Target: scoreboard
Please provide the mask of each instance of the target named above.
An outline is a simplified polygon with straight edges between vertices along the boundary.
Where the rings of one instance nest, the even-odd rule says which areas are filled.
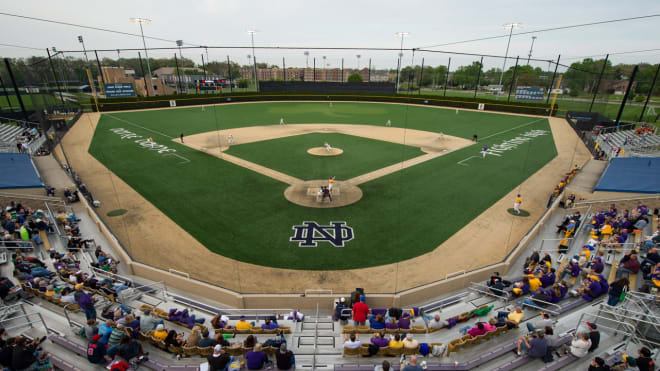
[[[220,91],[222,90],[222,86],[227,83],[227,80],[223,79],[219,79],[217,80],[195,80],[195,84],[197,92],[198,91]]]

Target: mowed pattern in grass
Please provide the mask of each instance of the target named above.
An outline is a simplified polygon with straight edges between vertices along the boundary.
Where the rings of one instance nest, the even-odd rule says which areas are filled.
[[[420,106],[362,103],[335,103],[332,108],[323,103],[259,103],[207,107],[203,112],[198,106],[190,108],[104,114],[99,123],[89,150],[91,154],[170,218],[212,251],[227,257],[255,264],[281,268],[319,270],[351,269],[393,263],[430,252],[557,155],[547,119],[535,117],[513,116],[472,111],[459,111]],[[282,194],[288,185],[273,179],[170,140],[182,133],[206,132],[226,128],[272,124],[277,125],[281,116],[289,123],[352,123],[381,126],[390,118],[393,126],[444,133],[470,139],[476,132],[485,141],[360,185],[364,196],[358,203],[335,209],[306,208],[288,202]],[[325,226],[331,221],[344,221],[355,230],[355,238],[340,249],[322,241],[316,248],[304,248],[288,240],[293,234],[292,226],[299,225],[304,221],[316,221]],[[498,144],[529,131],[538,129],[549,133],[505,152],[501,157],[475,158],[460,166],[457,162],[472,156],[480,156],[481,146]],[[184,164],[176,157],[159,154],[111,132],[111,128],[125,128],[144,138],[152,136],[156,142],[165,144],[190,161]],[[121,206],[130,210],[130,202],[126,199]]]
[[[424,154],[419,148],[400,144],[337,133],[311,133],[307,134],[231,146],[227,153],[303,180],[325,179],[333,176],[338,180],[346,180]],[[338,156],[317,156],[308,154],[307,149],[315,147],[322,147],[325,142],[329,143],[332,147],[341,149],[345,152]]]

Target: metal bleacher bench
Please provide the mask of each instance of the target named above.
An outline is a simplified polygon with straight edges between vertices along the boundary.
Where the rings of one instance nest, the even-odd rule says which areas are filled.
[[[169,365],[153,360],[147,360],[140,365],[153,370],[162,371],[189,371],[198,370],[200,364],[188,364],[190,365],[183,364]],[[74,353],[86,358],[87,356],[86,347],[58,335],[51,335],[49,338],[52,342],[61,346]],[[76,368],[71,368],[71,370],[79,370]]]

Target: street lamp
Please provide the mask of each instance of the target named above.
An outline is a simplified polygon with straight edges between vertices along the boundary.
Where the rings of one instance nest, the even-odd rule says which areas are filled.
[[[152,92],[155,96],[155,88],[153,84],[152,73],[150,68],[150,64],[147,50],[146,43],[143,32],[143,24],[150,24],[152,20],[138,17],[133,17],[128,19],[133,23],[139,24],[144,47],[145,55],[147,63],[149,78],[149,83],[152,88]],[[145,85],[145,87],[148,93],[148,89]]]
[[[532,36],[532,42],[530,47],[530,51],[529,51],[527,64],[528,66],[532,55],[532,54],[534,43],[534,42],[537,38],[537,36]]]
[[[257,85],[257,72],[256,59],[254,47],[254,34],[259,31],[253,30],[248,30],[248,35],[249,33],[251,37],[252,55],[254,63],[254,78],[255,90],[258,90]]]
[[[502,26],[504,29],[508,29],[510,31],[507,44],[503,65],[500,78],[499,81],[499,86],[498,93],[496,97],[496,99],[498,98],[502,90],[502,84],[503,76],[507,58],[513,29],[521,28],[522,27],[522,23],[508,23],[510,24],[505,24]]]
[[[305,51],[304,54],[306,57],[306,68],[309,68],[308,63],[309,51]]]
[[[89,63],[88,57],[86,51],[85,45],[84,43],[83,36],[78,36],[78,41],[82,44],[85,57],[87,63]]]
[[[359,73],[360,65],[359,66],[361,55],[359,54],[356,55],[357,61],[357,69]]]
[[[405,36],[409,35],[409,32],[398,32],[394,34],[398,36],[399,36],[401,40],[400,45],[399,61],[399,65],[397,73],[397,82],[396,89],[397,93],[399,92],[400,78],[400,73],[402,61],[403,51],[402,53],[403,47],[403,41]]]

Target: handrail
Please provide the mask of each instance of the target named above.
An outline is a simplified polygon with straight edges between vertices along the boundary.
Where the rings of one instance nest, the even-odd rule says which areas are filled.
[[[493,293],[489,291],[491,288],[487,286],[479,284],[474,282],[470,282],[471,287],[468,287],[468,290],[476,292],[481,294],[485,294],[494,297],[498,299],[503,299],[506,301],[510,300],[509,293],[503,290],[492,288],[492,290],[500,291],[504,294],[502,295],[498,295]],[[476,286],[478,287],[476,288],[471,286]],[[487,289],[484,291],[480,289],[482,289]]]
[[[460,270],[455,272],[446,274],[445,279],[447,279],[457,277],[461,275],[465,275],[466,273],[466,271],[464,270]]]
[[[0,240],[0,247],[3,248],[10,250],[23,249],[33,249],[34,251],[34,246],[32,242],[33,241],[15,240]],[[20,245],[18,246],[7,246],[10,244],[15,245]]]
[[[129,284],[133,284],[136,283],[132,280],[128,278],[111,272],[107,272],[101,269],[94,267],[90,267],[93,276],[94,275],[99,275],[104,276],[111,279],[120,281]]]
[[[0,318],[0,323],[12,321],[16,321],[17,319],[26,318],[26,323],[7,327],[8,326],[1,326],[6,330],[10,330],[14,329],[28,326],[33,329],[33,323],[41,323],[45,330],[47,335],[49,330],[40,312],[32,312],[30,313],[26,313],[22,315],[1,319]],[[36,315],[38,318],[38,320],[30,320],[30,317]]]
[[[646,196],[630,197],[615,198],[607,199],[602,199],[588,200],[576,201],[575,204],[580,204],[580,205],[596,203],[607,203],[629,201],[643,200],[652,199],[656,199],[660,198],[660,195],[650,194]]]
[[[65,205],[65,201],[61,199],[53,197],[41,196],[32,195],[24,194],[12,193],[4,192],[0,192],[0,197],[5,197],[24,200],[26,199],[36,201],[41,201],[48,202],[46,201],[57,202],[61,202]]]
[[[333,290],[331,289],[305,289],[304,294],[304,296],[306,296],[310,293],[318,292],[317,293],[316,295],[323,295],[323,292],[325,292],[327,296],[328,295],[332,296],[333,294]]]
[[[46,207],[50,216],[50,220],[52,221],[54,226],[57,233],[60,238],[66,237],[64,233],[61,230],[58,224],[57,218],[55,216],[49,204],[49,202],[45,202]]]
[[[74,311],[70,309],[69,308],[69,307],[77,304],[76,302],[65,305],[63,308],[64,313],[70,328],[74,327],[72,324],[72,323],[78,326],[79,327],[83,327],[82,325],[76,322],[71,321],[68,311]]]
[[[568,238],[553,238],[543,239],[541,240],[541,244],[538,249],[535,249],[539,252],[544,251],[557,251],[557,247],[555,247],[550,250],[543,249],[543,246],[546,240],[549,241],[561,241],[566,239],[567,241],[571,241],[575,239],[575,237],[570,237]]]
[[[581,220],[580,224],[577,229],[577,230],[573,232],[573,236],[574,236],[578,236],[584,229],[584,227],[587,221],[587,217],[590,213],[593,205],[589,205],[587,210],[584,215],[583,220]],[[569,250],[574,247],[575,242],[577,239],[577,237],[575,237],[575,239],[569,244],[568,248]]]
[[[523,303],[523,306],[528,306],[535,309],[540,309],[540,310],[549,312],[554,315],[558,315],[562,313],[561,312],[562,307],[560,305],[542,300],[534,298],[530,296],[527,299],[547,305],[550,305],[557,308],[559,310],[555,311],[545,308],[540,308],[536,306],[530,305],[526,303]]]
[[[179,275],[184,277],[188,279],[190,279],[190,277],[189,273],[184,272],[180,271],[170,268],[168,270],[169,274],[170,273]]]
[[[312,370],[314,370],[316,366],[316,361],[318,338],[318,322],[319,310],[319,306],[318,301],[316,305],[315,326],[314,347],[312,362]]]

